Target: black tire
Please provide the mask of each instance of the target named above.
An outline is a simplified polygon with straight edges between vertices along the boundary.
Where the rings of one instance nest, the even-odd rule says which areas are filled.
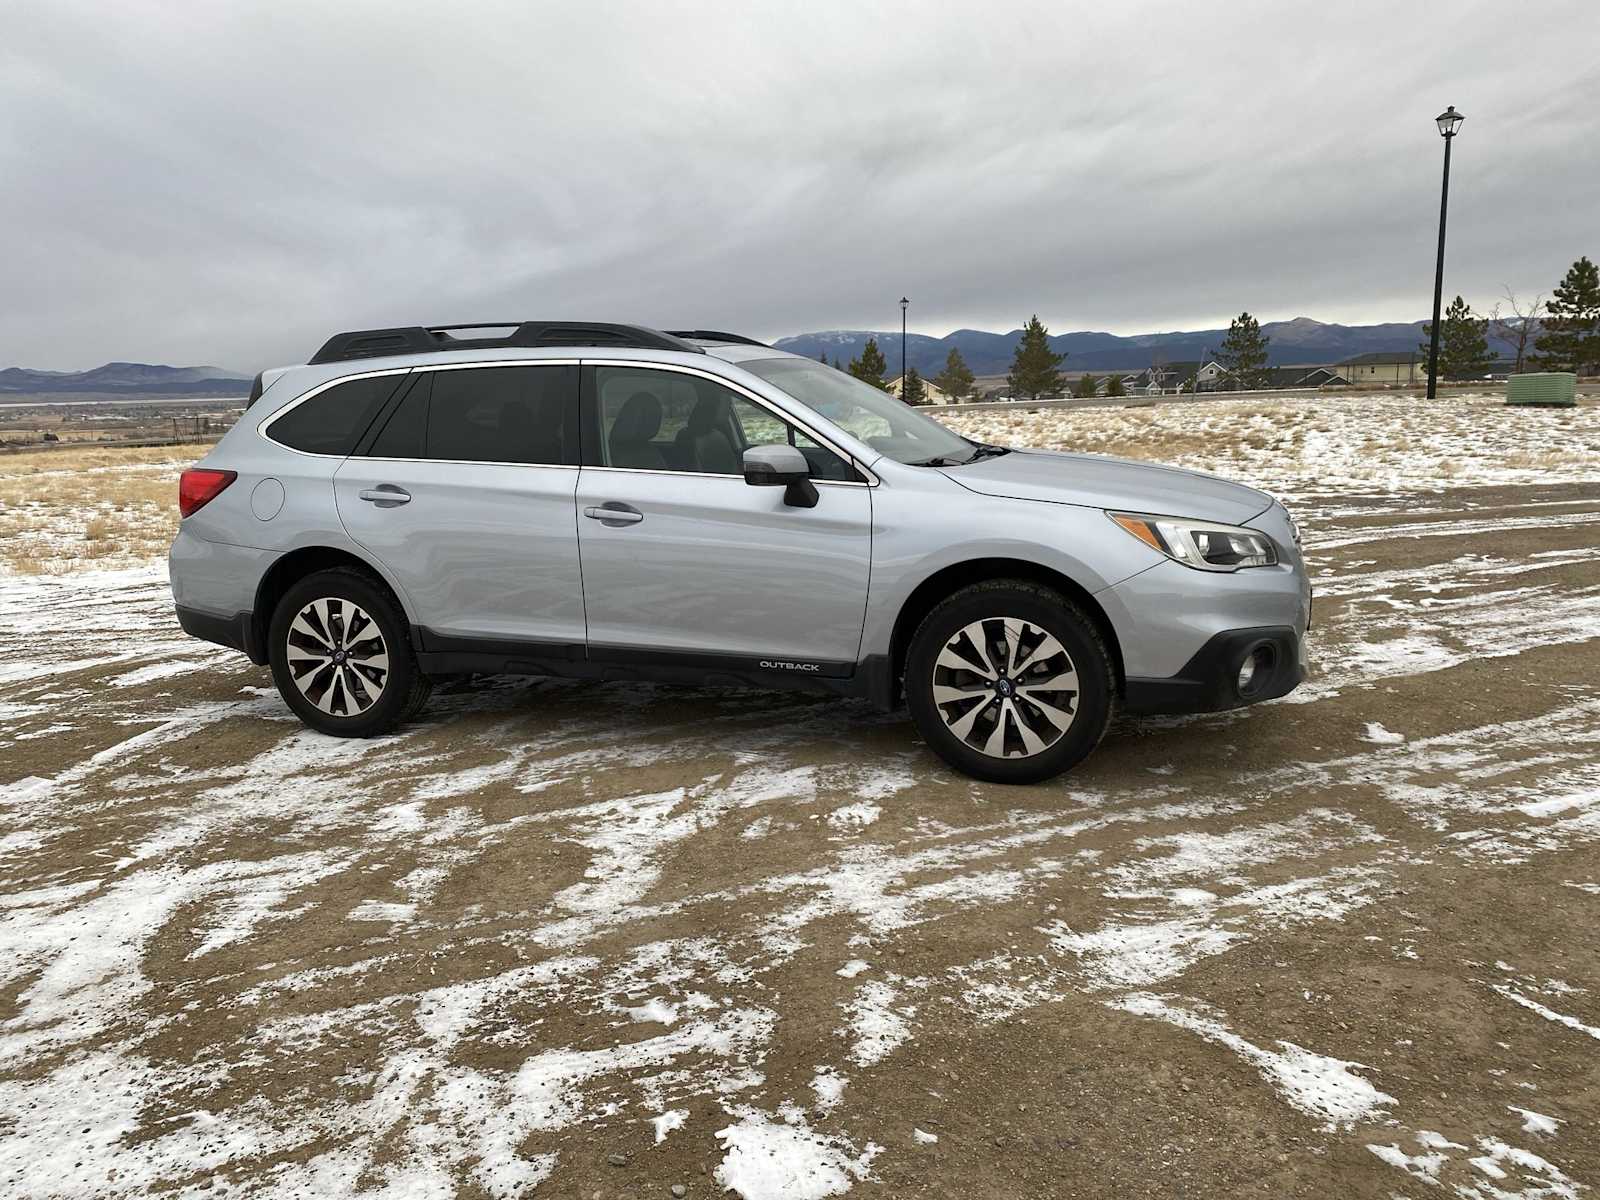
[[[289,588],[273,612],[268,633],[270,661],[276,687],[285,702],[306,725],[320,732],[341,737],[368,737],[389,732],[418,713],[431,693],[431,682],[418,668],[404,615],[389,590],[376,577],[355,568],[335,568],[311,574]],[[341,614],[358,608],[377,628],[388,662],[379,684],[375,667],[361,665],[353,654],[340,668],[305,669],[308,642],[302,625],[291,637],[291,627],[308,606],[324,600],[339,601],[332,624],[339,625]],[[369,638],[361,644],[369,650],[378,644]],[[310,694],[296,682],[297,673],[310,689]],[[345,674],[336,686],[331,679],[342,670]],[[296,669],[291,670],[290,655],[295,655]],[[333,711],[318,706],[325,699]],[[335,632],[333,641],[342,642],[341,633]]]
[[[1079,606],[1053,589],[1021,579],[985,581],[965,587],[942,601],[924,618],[912,637],[906,661],[905,691],[911,714],[928,745],[953,768],[978,779],[1009,784],[1039,783],[1080,763],[1100,742],[1118,706],[1113,660],[1098,626]],[[937,662],[952,641],[975,625],[988,632],[1006,617],[1024,621],[1034,637],[1041,630],[1059,643],[1076,675],[1076,691],[1044,691],[1020,677],[1014,684],[1003,669],[991,683],[975,672],[952,674],[948,665]],[[937,702],[934,696],[937,678],[973,690],[974,701]],[[1050,721],[1028,695],[1058,703],[1071,717],[1063,731]],[[984,740],[1003,722],[1009,722],[999,732],[1001,756],[984,752],[968,739]],[[1025,669],[1060,680],[1060,656]],[[969,739],[952,730],[947,714],[959,725],[962,718],[974,713]],[[1021,740],[1024,724],[1029,735],[1046,745],[1031,754]],[[1014,708],[1005,716],[1001,687]],[[1035,689],[1029,694],[1016,689],[1019,683]],[[992,670],[991,653],[981,661]]]

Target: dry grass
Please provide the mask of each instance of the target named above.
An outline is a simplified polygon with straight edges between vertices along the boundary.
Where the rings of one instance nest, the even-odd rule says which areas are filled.
[[[176,481],[183,468],[206,451],[204,447],[117,448],[86,446],[0,456],[0,563],[14,572],[26,574],[63,573],[84,562],[107,565],[149,560],[164,553],[177,527]]]
[[[204,455],[210,447],[206,445],[184,446],[116,447],[98,445],[50,450],[31,450],[0,456],[0,478],[43,471],[61,471],[72,472],[97,468],[171,465],[176,472]]]

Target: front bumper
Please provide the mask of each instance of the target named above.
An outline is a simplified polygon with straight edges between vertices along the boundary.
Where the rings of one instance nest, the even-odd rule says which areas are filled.
[[[1289,625],[1226,630],[1211,637],[1175,676],[1160,678],[1128,677],[1125,682],[1124,711],[1136,714],[1206,713],[1230,709],[1286,695],[1305,679],[1304,642],[1301,633]],[[1239,685],[1240,671],[1247,661],[1252,661],[1254,669],[1247,686]]]
[[[1268,533],[1279,549],[1278,565],[1227,572],[1201,572],[1174,562],[1163,562],[1096,594],[1116,634],[1124,670],[1126,710],[1139,713],[1208,712],[1237,707],[1288,694],[1306,677],[1305,639],[1311,616],[1311,586],[1286,512],[1277,503],[1245,524]],[[1246,689],[1237,684],[1243,661],[1259,649],[1256,674]]]

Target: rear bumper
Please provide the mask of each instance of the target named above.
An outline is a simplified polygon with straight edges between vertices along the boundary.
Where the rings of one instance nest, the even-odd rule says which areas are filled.
[[[267,661],[266,649],[261,643],[252,614],[247,611],[228,616],[217,615],[178,605],[176,609],[177,618],[184,631],[191,636],[245,653],[256,664],[265,665]]]
[[[1175,676],[1160,678],[1128,677],[1125,684],[1124,711],[1136,714],[1169,714],[1215,712],[1244,706],[1287,695],[1304,680],[1303,639],[1296,629],[1289,626],[1269,626],[1222,631],[1212,636]],[[1247,687],[1239,687],[1240,668],[1253,658],[1255,668]]]
[[[252,616],[261,580],[279,554],[274,551],[210,541],[199,536],[186,523],[181,525],[169,553],[169,578],[180,625],[192,636],[242,651],[259,665],[267,662],[264,641]]]

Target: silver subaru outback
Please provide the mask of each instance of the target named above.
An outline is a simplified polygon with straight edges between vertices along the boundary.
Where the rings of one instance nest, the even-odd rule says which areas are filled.
[[[379,735],[418,714],[436,678],[475,672],[814,689],[863,698],[886,710],[905,702],[928,745],[956,769],[986,780],[1035,783],[1074,766],[1097,745],[1116,713],[1213,712],[1285,695],[1302,681],[1311,596],[1294,525],[1282,505],[1262,492],[1199,473],[1102,457],[1012,449],[973,442],[842,371],[731,334],[564,322],[399,328],[336,335],[308,363],[262,373],[243,419],[180,482],[181,524],[169,558],[178,619],[186,631],[270,665],[281,697],[309,727],[337,736]]]

